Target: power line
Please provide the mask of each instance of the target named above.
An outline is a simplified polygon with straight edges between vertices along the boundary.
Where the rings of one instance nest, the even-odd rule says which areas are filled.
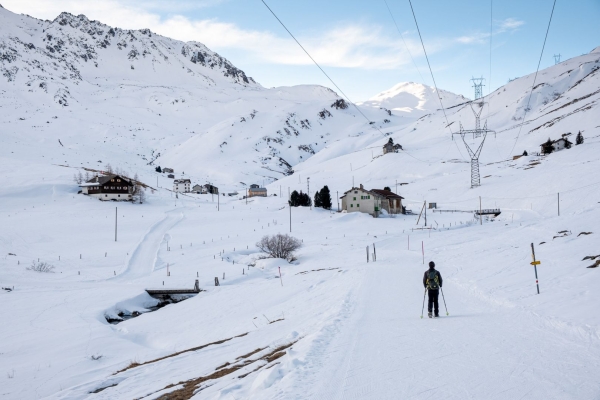
[[[426,59],[427,63],[436,91],[437,96],[443,111],[444,116],[446,120],[447,126],[452,135],[453,133],[451,127],[450,129],[450,124],[447,117],[445,109],[442,103],[442,101],[432,70],[424,44],[420,31],[414,10],[412,4],[411,0],[409,0],[409,5],[410,3],[411,10],[415,23]],[[464,160],[464,158],[456,142],[452,141],[454,142],[459,153]]]
[[[307,55],[328,79],[339,91],[346,99],[349,103],[353,105],[358,112],[370,123],[372,122],[358,107],[355,103],[350,100],[349,98],[323,69],[314,59],[295,37],[285,25],[277,16],[272,9],[268,6],[264,0],[260,0],[265,6],[277,20],[288,33]],[[403,149],[402,149],[404,153],[413,158],[424,163],[429,163],[412,155]],[[381,134],[385,136],[385,134],[376,126],[374,126]]]
[[[389,13],[405,46],[413,64],[415,67],[421,78],[422,82],[426,82],[422,75],[413,57],[407,44],[406,43],[404,38],[395,19],[387,2],[387,0],[383,0]]]
[[[550,16],[549,21],[542,48],[537,67],[532,86],[523,118],[523,122],[520,126],[519,131],[509,155],[512,154],[519,138],[522,128],[525,123],[525,118],[529,109],[530,102],[536,82],[539,69],[544,51],[551,23],[556,3],[556,0],[554,0],[552,10]]]
[[[288,33],[313,62],[321,71],[328,79],[339,91],[356,109],[368,122],[372,122],[365,115],[349,98],[339,87],[332,79],[314,59],[289,30],[281,20],[277,16],[273,11],[266,3],[264,0],[261,0],[262,2]]]

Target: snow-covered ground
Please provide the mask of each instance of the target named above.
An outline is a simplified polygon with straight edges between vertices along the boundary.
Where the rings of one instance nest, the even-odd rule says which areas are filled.
[[[100,41],[112,28],[65,14],[50,23],[0,10],[0,57],[4,78],[0,82],[0,288],[3,313],[0,334],[0,397],[9,399],[172,398],[253,399],[357,398],[372,399],[425,398],[476,398],[586,399],[600,397],[600,321],[597,292],[600,271],[587,256],[600,256],[598,223],[600,219],[600,118],[600,49],[540,71],[524,125],[520,129],[534,74],[517,79],[486,96],[481,120],[497,133],[487,136],[481,158],[481,187],[470,189],[470,164],[457,129],[460,121],[466,130],[474,128],[473,110],[456,95],[443,93],[444,114],[426,86],[404,83],[359,105],[373,125],[355,110],[330,107],[339,97],[327,88],[312,86],[265,89],[237,69],[198,43],[198,48],[222,63],[213,67],[192,63],[183,43],[146,32],[117,31],[85,61],[73,53],[87,41]],[[83,167],[101,169],[108,163],[133,174],[154,188],[144,204],[101,202],[80,194],[71,177]],[[311,194],[327,183],[333,196],[334,210],[292,208],[290,233],[304,242],[296,262],[262,258],[255,244],[263,235],[290,232],[290,210],[286,205],[288,190],[307,190],[309,177]],[[376,219],[364,214],[336,212],[337,198],[354,184],[368,189],[389,186],[415,214]],[[248,184],[266,182],[270,197],[244,200],[237,196],[173,195],[171,180],[153,170],[156,165],[171,167],[195,183],[214,182],[223,192],[244,191]],[[429,260],[435,261],[445,281],[441,319],[422,319],[422,275]],[[157,304],[143,289],[192,287],[197,278],[203,291],[193,298],[146,313]],[[581,130],[586,142],[544,157],[535,155],[544,141]],[[49,31],[81,78],[61,77],[41,30]],[[502,209],[499,217],[476,221],[470,212],[480,207]],[[392,137],[405,151],[381,156],[381,146]],[[54,273],[36,273],[26,268],[39,260],[55,266]],[[144,314],[112,326],[105,318],[138,311]],[[424,202],[436,202],[439,210],[427,212],[427,230],[418,214]],[[530,244],[535,245],[541,294],[537,295]],[[68,85],[69,105],[60,104],[55,95]],[[366,263],[366,247],[376,245],[377,261]],[[133,44],[139,52],[135,59],[127,56]],[[469,145],[476,147],[481,139],[465,137]],[[114,47],[125,38],[127,51]],[[158,58],[153,42],[168,59]],[[526,149],[531,155],[511,160]],[[115,242],[115,213],[119,225]]]

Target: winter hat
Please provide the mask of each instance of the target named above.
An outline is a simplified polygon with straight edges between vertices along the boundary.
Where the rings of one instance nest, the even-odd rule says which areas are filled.
[[[432,261],[429,262],[429,267],[432,268],[434,268],[435,267],[435,263]]]

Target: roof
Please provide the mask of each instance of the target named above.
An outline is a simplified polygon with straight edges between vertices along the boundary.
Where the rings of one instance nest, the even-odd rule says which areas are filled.
[[[369,192],[385,197],[389,199],[402,199],[404,198],[392,192],[387,190],[377,189],[371,189]]]
[[[119,175],[113,174],[108,174],[110,175],[100,176],[96,176],[80,186],[87,186],[102,185],[110,181],[111,179],[118,178],[122,180],[127,184],[131,184],[130,180]],[[86,185],[88,184],[94,184],[92,185]]]
[[[551,140],[552,145],[553,144],[558,142],[562,140],[564,140],[566,142],[570,142],[567,137],[562,137],[560,138],[555,140]],[[542,146],[546,145],[547,141],[541,144],[539,145]]]
[[[191,183],[191,180],[189,179],[178,179],[174,180],[174,182],[175,184],[180,183]]]
[[[253,192],[267,192],[267,189],[265,188],[250,188],[249,190]]]
[[[357,187],[353,187],[353,188],[343,193],[343,196],[339,197],[341,198],[345,197],[348,193],[355,190],[359,190],[365,192],[369,192],[369,191],[363,188]]]

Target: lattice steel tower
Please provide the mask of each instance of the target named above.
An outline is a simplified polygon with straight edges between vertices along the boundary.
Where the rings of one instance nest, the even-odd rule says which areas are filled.
[[[554,57],[555,61],[555,65],[559,63],[560,63],[561,54],[560,56],[560,54],[556,55],[555,53]]]
[[[487,129],[487,120],[485,123],[483,128],[480,128],[480,116],[484,103],[482,102],[476,103],[480,108],[479,112],[474,110],[472,102],[470,105],[475,116],[476,122],[476,128],[472,130],[464,130],[461,122],[459,123],[460,131],[455,133],[461,135],[461,137],[469,154],[471,162],[471,189],[480,185],[479,157],[484,143],[488,133],[495,133],[495,131]],[[475,151],[474,152],[465,140],[465,134],[472,134],[474,139],[483,135],[483,139]]]
[[[475,100],[476,100],[483,97],[483,92],[482,87],[484,86],[483,83],[484,77],[479,77],[481,78],[472,78],[471,80],[473,83],[473,85],[475,93]]]

